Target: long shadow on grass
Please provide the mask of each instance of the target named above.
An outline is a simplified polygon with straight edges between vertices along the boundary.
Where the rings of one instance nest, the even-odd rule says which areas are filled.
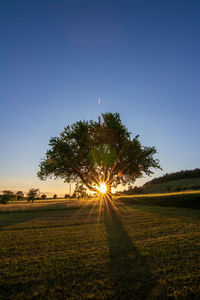
[[[71,207],[73,208],[55,209],[36,209],[32,210],[16,211],[4,211],[0,213],[0,231],[5,229],[8,230],[12,228],[12,230],[28,229],[27,228],[26,226],[21,228],[16,227],[12,227],[14,226],[21,223],[21,224],[25,224],[26,223],[40,218],[46,216],[46,213],[51,213],[67,211],[71,211],[75,214],[76,211],[81,209],[78,207]],[[40,227],[43,228],[45,227]]]
[[[172,207],[174,206],[169,207],[165,206],[147,205],[141,205],[143,204],[138,205],[133,203],[127,202],[127,204],[124,200],[124,202],[119,201],[120,205],[123,205],[123,209],[124,208],[127,210],[131,209],[134,210],[138,209],[137,210],[139,211],[157,215],[160,215],[164,217],[177,218],[184,218],[195,219],[199,220],[200,214],[200,209],[187,208],[181,207]]]
[[[128,235],[123,224],[122,219],[120,215],[118,210],[110,203],[105,207],[104,216],[104,220],[107,233],[107,238],[109,250],[110,262],[110,267],[111,277],[113,280],[113,299],[162,299],[164,296],[161,291],[154,276],[150,271],[145,258],[140,253]]]
[[[4,228],[9,229],[13,226],[17,225],[17,224],[29,222],[40,217],[41,216],[41,212],[36,211],[32,212],[27,211],[25,212],[12,212],[4,213],[6,212],[1,213],[0,218],[0,231],[4,229]]]

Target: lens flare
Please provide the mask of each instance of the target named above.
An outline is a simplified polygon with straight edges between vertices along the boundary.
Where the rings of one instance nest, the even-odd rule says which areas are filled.
[[[97,188],[101,193],[106,194],[107,190],[107,186],[106,186],[105,182],[101,183],[100,184]]]

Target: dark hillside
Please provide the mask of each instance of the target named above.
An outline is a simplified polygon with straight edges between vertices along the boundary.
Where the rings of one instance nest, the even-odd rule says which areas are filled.
[[[193,170],[184,170],[172,173],[168,173],[160,177],[152,179],[152,180],[147,182],[142,186],[145,187],[151,185],[158,184],[170,181],[183,179],[194,178],[200,178],[200,169],[198,168],[197,168]]]

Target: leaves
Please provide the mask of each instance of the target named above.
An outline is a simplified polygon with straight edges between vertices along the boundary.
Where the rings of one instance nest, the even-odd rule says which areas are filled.
[[[94,190],[99,181],[106,181],[116,186],[121,183],[124,184],[131,184],[144,173],[148,175],[152,173],[152,168],[160,168],[159,161],[153,157],[156,152],[155,147],[143,147],[140,142],[138,134],[131,140],[131,134],[123,124],[118,113],[105,113],[95,121],[79,121],[71,125],[67,125],[61,133],[59,137],[52,137],[49,144],[50,148],[46,153],[45,159],[41,162],[38,174],[39,178],[44,180],[48,177],[60,178],[68,182],[79,182],[79,180],[90,189]],[[117,176],[120,172],[121,176]]]

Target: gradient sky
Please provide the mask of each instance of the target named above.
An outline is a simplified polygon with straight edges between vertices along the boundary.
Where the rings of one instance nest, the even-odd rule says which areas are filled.
[[[0,0],[0,7],[0,130],[0,190],[6,189],[26,191],[30,188],[40,187],[41,192],[52,192],[61,195],[68,191],[68,185],[58,181],[49,180],[42,183],[36,176],[40,160],[44,157],[50,136],[58,136],[65,126],[81,119],[95,119],[103,112],[119,112],[124,123],[134,135],[139,134],[143,145],[156,146],[163,171],[155,173],[154,177],[169,172],[200,167],[200,140],[199,136],[200,124],[200,1],[168,0],[64,0],[22,0]],[[144,178],[139,184],[145,182],[149,178]],[[103,100],[98,105],[98,96]]]

